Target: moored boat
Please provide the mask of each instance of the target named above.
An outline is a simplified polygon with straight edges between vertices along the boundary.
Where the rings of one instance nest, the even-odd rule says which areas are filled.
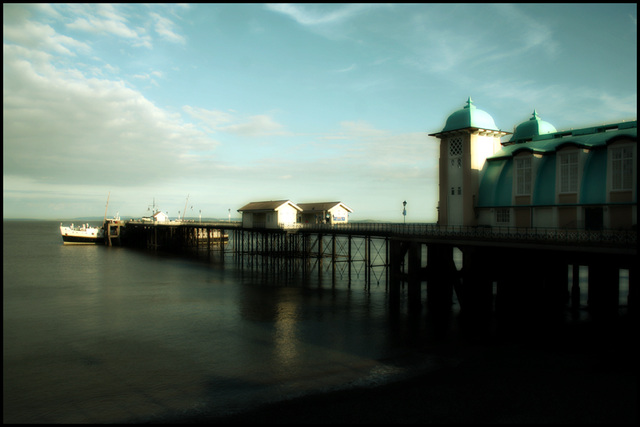
[[[71,226],[64,226],[60,223],[60,230],[63,242],[63,244],[104,244],[104,231],[103,227],[93,227],[87,224],[83,224],[79,226],[75,226],[72,223]]]

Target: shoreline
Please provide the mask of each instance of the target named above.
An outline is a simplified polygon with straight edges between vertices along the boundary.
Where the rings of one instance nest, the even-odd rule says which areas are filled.
[[[544,344],[534,339],[480,344],[462,348],[456,344],[437,345],[426,349],[429,354],[460,354],[460,363],[407,379],[372,387],[333,391],[270,404],[225,416],[205,412],[155,419],[151,423],[180,424],[260,424],[401,423],[499,423],[600,423],[637,424],[637,351],[633,342],[637,330],[627,322],[617,326],[614,334],[590,325],[572,329],[570,336],[565,331]]]

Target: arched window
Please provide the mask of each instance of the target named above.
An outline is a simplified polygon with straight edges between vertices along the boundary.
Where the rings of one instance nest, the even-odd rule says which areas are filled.
[[[614,191],[633,190],[633,150],[631,146],[621,146],[619,147],[613,147],[610,149],[611,157],[611,171],[612,175],[611,188]]]
[[[531,195],[532,167],[531,156],[525,156],[520,156],[515,158],[516,186],[516,196],[527,195]]]
[[[571,152],[558,153],[559,172],[559,189],[560,193],[575,193],[578,189],[578,164],[579,160],[577,151],[569,151]]]

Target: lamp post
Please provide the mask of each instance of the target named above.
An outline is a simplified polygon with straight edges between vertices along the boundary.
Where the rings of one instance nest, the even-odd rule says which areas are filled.
[[[407,202],[405,201],[403,201],[403,224],[406,225],[406,208]]]

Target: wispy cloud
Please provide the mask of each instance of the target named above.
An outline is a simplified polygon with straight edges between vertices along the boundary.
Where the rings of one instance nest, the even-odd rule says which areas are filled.
[[[355,64],[351,64],[350,66],[340,69],[334,70],[335,73],[345,73],[356,70],[357,69],[357,65]]]
[[[270,115],[266,114],[255,115],[246,117],[236,112],[209,110],[197,107],[189,106],[184,106],[183,110],[196,119],[200,121],[211,131],[227,133],[236,135],[253,137],[290,134],[285,130],[283,125],[275,121]]]
[[[619,95],[615,95],[597,88],[571,86],[555,83],[541,84],[537,81],[512,79],[495,79],[477,86],[478,92],[489,94],[497,102],[512,102],[516,99],[520,105],[524,99],[529,103],[529,110],[521,112],[521,118],[515,117],[513,126],[527,119],[527,114],[536,109],[544,119],[549,121],[560,130],[578,126],[586,126],[625,119],[635,119],[637,114],[637,93],[630,93]],[[506,124],[497,122],[499,127]],[[582,108],[574,108],[578,104]]]
[[[342,5],[328,4],[321,5],[301,4],[268,4],[266,7],[271,10],[288,16],[300,24],[307,26],[327,25],[341,23],[350,19],[373,7],[380,7],[375,5],[361,4]]]
[[[105,4],[97,4],[94,8],[88,9],[72,9],[79,14],[73,21],[67,24],[68,28],[75,30],[99,34],[107,34],[122,38],[132,40],[137,45],[146,47],[150,47],[151,43],[148,35],[144,34],[143,30],[131,28],[126,17],[119,11],[115,5]]]
[[[438,156],[438,145],[423,132],[395,133],[388,130],[377,128],[367,121],[360,120],[356,121],[342,121],[335,132],[315,137],[319,142],[318,146],[322,149],[325,155],[325,163],[330,162],[336,170],[347,170],[360,178],[378,180],[406,178],[417,173],[423,176],[425,172],[436,168]]]
[[[331,40],[338,40],[347,38],[357,30],[359,19],[365,16],[370,12],[383,8],[389,8],[394,6],[391,4],[373,3],[365,4],[335,4],[331,3],[323,4],[304,4],[267,4],[266,8],[271,11],[287,16],[307,30]],[[359,36],[354,40],[360,40]]]
[[[179,34],[174,31],[175,23],[171,20],[166,17],[160,15],[156,13],[150,13],[151,17],[155,20],[155,31],[163,38],[169,41],[177,43],[184,44],[186,41],[185,37]]]
[[[516,48],[518,53],[523,54],[527,54],[529,50],[540,48],[543,53],[554,55],[558,53],[558,44],[554,38],[554,33],[549,25],[542,21],[524,13],[518,5],[508,4],[493,4],[494,9],[504,17],[509,27],[517,31],[513,31],[514,38],[517,42]]]
[[[254,115],[256,116],[251,116],[244,122],[234,124],[220,128],[222,131],[239,135],[248,136],[256,136],[279,135],[285,134],[284,130],[282,125],[276,122],[268,115]]]
[[[427,5],[416,7],[409,21],[404,25],[399,33],[388,35],[401,48],[396,50],[404,55],[403,63],[427,73],[452,81],[459,82],[469,76],[479,78],[492,75],[507,65],[530,59],[533,54],[545,60],[555,57],[560,50],[551,26],[541,20],[526,14],[519,5]],[[488,11],[487,8],[503,17],[499,24],[481,21]]]

